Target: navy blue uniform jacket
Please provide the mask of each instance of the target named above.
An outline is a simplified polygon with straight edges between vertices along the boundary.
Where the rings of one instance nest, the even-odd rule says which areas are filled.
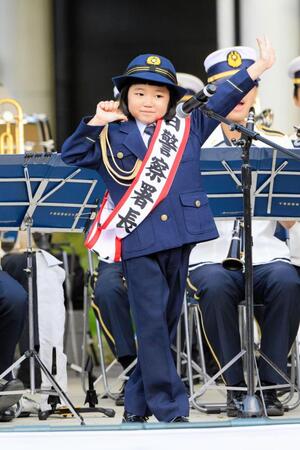
[[[122,259],[128,259],[169,249],[179,247],[185,244],[206,241],[216,238],[218,235],[202,182],[199,159],[201,146],[218,124],[215,120],[209,119],[199,109],[192,112],[190,135],[180,164],[168,195],[147,217],[135,230],[122,241]],[[102,127],[86,125],[89,119],[83,119],[76,130],[64,143],[62,147],[62,158],[65,163],[97,170],[103,179],[115,204],[120,200],[127,188],[117,183],[108,174],[102,161],[99,137]],[[109,124],[109,140],[116,160],[122,169],[129,171],[134,165],[137,159],[143,159],[147,150],[135,121],[131,120],[127,122],[115,122]],[[208,101],[207,106],[225,117],[255,84],[246,70],[242,70],[218,87],[216,94]],[[122,152],[124,158],[118,159],[117,152]]]

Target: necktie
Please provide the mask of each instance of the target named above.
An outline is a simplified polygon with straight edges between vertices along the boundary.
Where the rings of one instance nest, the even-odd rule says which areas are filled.
[[[155,128],[155,123],[150,123],[152,124],[147,125],[145,129],[144,128],[144,133],[145,133],[149,136],[148,139],[148,144],[147,144],[149,148],[149,145],[154,132]]]

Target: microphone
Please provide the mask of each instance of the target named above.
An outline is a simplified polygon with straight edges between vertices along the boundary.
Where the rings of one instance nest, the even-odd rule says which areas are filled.
[[[255,111],[254,107],[251,107],[249,111],[246,124],[246,128],[251,131],[255,130],[254,129],[255,119]]]
[[[211,96],[214,95],[217,89],[215,85],[211,84],[207,84],[202,90],[195,94],[189,99],[184,102],[177,105],[176,111],[176,115],[180,118],[186,118],[193,110],[206,103]]]

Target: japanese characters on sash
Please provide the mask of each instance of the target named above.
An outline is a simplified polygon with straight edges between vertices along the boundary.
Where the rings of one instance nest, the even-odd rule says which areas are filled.
[[[135,179],[117,205],[115,206],[108,192],[106,192],[98,213],[91,227],[85,242],[87,248],[96,252],[101,260],[109,263],[121,261],[121,240],[137,227],[147,216],[167,195],[174,178],[184,150],[189,133],[190,123],[190,118],[180,119],[176,116],[169,121],[158,120],[154,134],[145,157]],[[102,145],[102,151],[104,151],[104,137],[109,127],[105,127],[100,138]]]

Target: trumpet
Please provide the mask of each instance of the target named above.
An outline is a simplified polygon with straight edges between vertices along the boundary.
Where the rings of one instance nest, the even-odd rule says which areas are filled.
[[[243,237],[244,231],[244,224],[243,219],[239,218],[235,218],[234,222],[231,241],[228,253],[227,258],[222,261],[222,265],[225,269],[233,271],[242,270],[244,263],[243,261],[244,257],[244,249],[243,251],[244,241]]]

